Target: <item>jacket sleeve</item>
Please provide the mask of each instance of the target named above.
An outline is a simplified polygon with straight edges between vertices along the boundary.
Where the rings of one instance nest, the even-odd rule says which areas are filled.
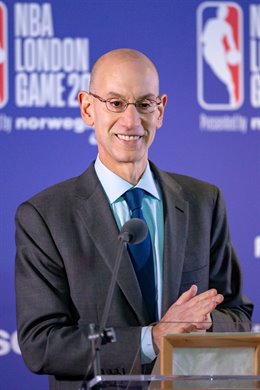
[[[33,205],[27,202],[20,206],[16,215],[16,240],[17,248],[15,273],[17,316],[18,339],[23,357],[29,369],[36,373],[67,377],[84,377],[88,365],[92,358],[90,342],[88,338],[88,324],[82,324],[78,322],[79,317],[76,306],[71,298],[69,283],[62,259],[51,232],[43,217]],[[140,364],[139,353],[141,327],[129,327],[115,328],[118,342],[105,345],[101,351],[101,366],[104,373],[129,373],[135,357],[139,368]]]
[[[210,273],[209,284],[210,288],[216,288],[218,292],[224,295],[224,302],[212,313],[213,325],[212,331],[234,331],[249,330],[251,317],[253,310],[253,305],[246,297],[242,295],[242,281],[241,272],[237,256],[231,242],[227,219],[227,215],[223,198],[222,193],[218,190],[212,222],[210,260]]]

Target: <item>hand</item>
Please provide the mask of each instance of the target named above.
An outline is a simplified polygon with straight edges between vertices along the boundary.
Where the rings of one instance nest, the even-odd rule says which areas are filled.
[[[155,350],[158,353],[160,349],[161,341],[164,336],[171,333],[189,333],[193,331],[206,330],[210,328],[212,324],[210,313],[213,312],[217,305],[224,301],[223,295],[219,294],[216,289],[210,289],[196,296],[198,290],[196,285],[192,285],[190,289],[183,293],[173,305],[168,310],[159,323],[152,327],[152,334]]]

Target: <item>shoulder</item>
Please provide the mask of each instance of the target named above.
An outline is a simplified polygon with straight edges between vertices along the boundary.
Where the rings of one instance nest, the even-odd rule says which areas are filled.
[[[58,201],[57,197],[58,195],[60,201],[60,197],[64,198],[70,196],[70,195],[73,191],[75,187],[75,183],[77,182],[78,178],[79,177],[73,177],[60,182],[50,186],[35,194],[30,197],[27,201],[33,204],[37,204],[43,202],[41,201],[46,201],[46,202],[50,200],[54,201],[56,200]]]
[[[95,174],[93,164],[91,164],[89,168],[84,172],[80,175],[63,181],[55,184],[49,187],[34,195],[20,205],[17,210],[31,208],[35,209],[42,214],[46,212],[56,212],[59,210],[64,210],[67,208],[71,208],[74,203],[76,198],[81,197],[88,197],[92,190],[98,184],[98,180]]]
[[[174,181],[179,184],[182,193],[186,195],[187,196],[194,196],[199,193],[200,194],[210,195],[211,194],[215,194],[219,192],[219,188],[215,185],[206,181],[200,179],[185,175],[174,173],[165,172],[169,175],[169,176],[172,181]]]
[[[166,203],[175,201],[188,204],[191,211],[191,209],[207,213],[213,212],[214,209],[218,208],[221,212],[225,212],[225,207],[226,209],[224,198],[222,192],[219,187],[206,181],[189,176],[170,172],[159,169],[153,164],[151,164],[152,169],[159,184]]]
[[[215,197],[219,195],[220,189],[215,185],[206,181],[186,175],[180,174],[162,170],[157,167],[152,163],[150,163],[153,171],[163,191],[171,191],[187,199],[205,196]]]
[[[170,178],[173,182],[178,183],[180,189],[179,196],[189,203],[190,207],[193,207],[197,210],[203,212],[208,212],[209,210],[213,210],[221,204],[221,208],[225,207],[224,206],[224,201],[221,190],[217,186],[206,181],[201,180],[193,177],[172,173],[174,174],[168,173]]]

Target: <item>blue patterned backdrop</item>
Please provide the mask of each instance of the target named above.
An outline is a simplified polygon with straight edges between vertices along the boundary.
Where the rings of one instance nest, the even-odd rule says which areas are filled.
[[[70,0],[22,2],[7,0],[0,3],[0,239],[0,389],[46,389],[47,379],[31,374],[22,361],[16,337],[14,279],[14,216],[17,205],[33,194],[54,183],[81,173],[95,157],[97,152],[93,130],[85,126],[80,118],[76,99],[79,88],[87,89],[92,63],[103,53],[114,48],[129,47],[142,51],[155,62],[161,77],[160,93],[167,93],[169,98],[163,127],[158,131],[157,138],[151,149],[150,158],[163,169],[186,174],[211,182],[221,187],[225,195],[233,243],[240,258],[244,279],[244,291],[255,303],[254,321],[260,321],[260,290],[259,286],[260,248],[260,214],[259,209],[260,187],[260,2],[241,0],[234,3],[192,0]],[[221,40],[221,27],[212,30],[219,34],[206,33],[206,26],[216,21],[220,3],[227,6],[228,14],[223,22],[232,33],[236,53],[223,65],[223,56],[230,46],[227,38]],[[205,45],[209,50],[209,56],[205,55]]]

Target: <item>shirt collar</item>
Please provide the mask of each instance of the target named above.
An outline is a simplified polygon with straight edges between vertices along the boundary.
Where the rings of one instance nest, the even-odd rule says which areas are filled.
[[[135,187],[114,173],[105,166],[100,160],[98,155],[95,164],[95,170],[98,177],[102,185],[109,200],[110,204],[114,203],[117,199],[121,197],[126,191],[134,187],[142,188],[143,189],[156,198],[160,200],[159,192],[157,188],[156,183],[150,168],[149,161],[141,178]]]

